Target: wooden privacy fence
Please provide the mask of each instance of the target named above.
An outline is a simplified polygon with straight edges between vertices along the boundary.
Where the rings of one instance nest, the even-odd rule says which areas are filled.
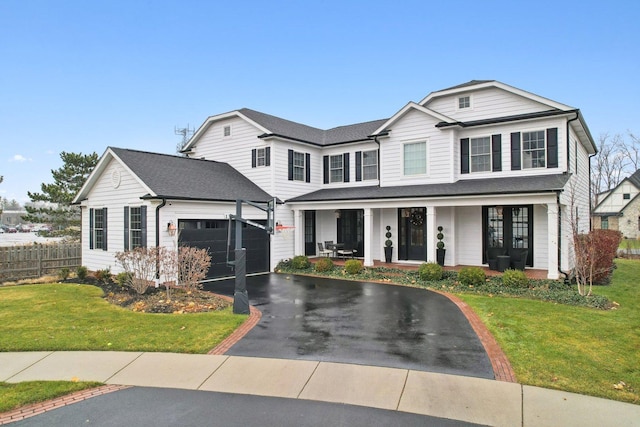
[[[22,246],[0,247],[0,282],[5,281],[40,277],[49,274],[57,274],[61,269],[66,267],[73,272],[77,267],[81,265],[81,243],[56,243],[41,245],[41,244]]]

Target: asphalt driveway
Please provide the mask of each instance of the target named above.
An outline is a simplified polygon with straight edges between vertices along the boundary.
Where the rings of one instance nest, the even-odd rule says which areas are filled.
[[[272,273],[247,278],[247,286],[250,302],[263,313],[259,324],[226,353],[230,355],[312,360],[360,364],[443,373],[493,379],[494,375],[489,359],[479,339],[458,307],[442,295],[421,289],[375,283],[358,282]],[[206,290],[232,296],[235,282],[230,281],[212,282],[205,285]]]

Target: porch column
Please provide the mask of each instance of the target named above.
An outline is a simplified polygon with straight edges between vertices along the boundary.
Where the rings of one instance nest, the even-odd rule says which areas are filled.
[[[373,223],[372,208],[364,208],[364,243],[365,241],[364,250],[364,266],[374,266],[372,249],[373,243]]]
[[[436,262],[437,259],[436,254],[436,237],[437,233],[436,222],[435,207],[431,206],[427,206],[426,209],[427,236],[427,262]]]
[[[294,226],[295,228],[293,233],[294,237],[294,256],[300,255],[304,255],[304,224],[303,217],[304,211],[298,209],[294,209],[293,212]]]
[[[547,232],[548,240],[547,244],[548,250],[548,279],[559,279],[558,250],[558,207],[557,203],[551,203],[547,205],[547,224],[548,228]]]

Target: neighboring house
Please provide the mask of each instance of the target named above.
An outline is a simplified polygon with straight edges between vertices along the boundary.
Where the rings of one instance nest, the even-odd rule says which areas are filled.
[[[604,193],[600,203],[593,210],[593,228],[619,230],[625,238],[631,238],[635,239],[640,238],[640,168],[632,175],[626,178],[614,188]]]
[[[596,153],[595,143],[579,110],[496,81],[473,81],[432,93],[419,102],[409,102],[391,118],[322,130],[244,108],[207,118],[182,151],[188,158],[109,148],[75,200],[82,205],[84,236],[95,236],[83,239],[83,263],[92,270],[114,265],[113,252],[131,246],[131,218],[126,218],[127,209],[146,207],[147,236],[156,234],[156,242],[147,240],[148,245],[198,244],[198,240],[207,240],[207,230],[226,229],[225,215],[236,212],[232,202],[236,198],[260,201],[276,196],[279,201],[275,219],[283,225],[296,227],[293,233],[262,234],[265,240],[254,256],[262,257],[271,271],[280,260],[300,254],[316,256],[319,242],[334,241],[353,247],[366,266],[384,258],[385,227],[391,227],[394,261],[412,263],[436,260],[437,227],[442,225],[446,250],[445,265],[486,265],[488,250],[496,247],[508,253],[526,250],[528,267],[547,270],[551,279],[572,268],[570,217],[576,218],[580,230],[589,229],[589,156]],[[227,238],[210,236],[211,248],[226,248]],[[179,236],[171,237],[165,228],[171,220],[179,226]],[[96,247],[97,232],[108,242],[107,251]],[[252,219],[264,218],[262,211],[254,210]],[[183,237],[188,229],[196,230],[188,237]],[[107,208],[102,217],[95,212]],[[95,223],[105,224],[97,231]]]

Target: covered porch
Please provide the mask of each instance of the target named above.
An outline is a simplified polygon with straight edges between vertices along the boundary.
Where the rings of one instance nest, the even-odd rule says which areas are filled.
[[[526,259],[521,266],[535,276],[556,279],[560,277],[558,266],[564,262],[558,250],[560,228],[559,205],[555,197],[521,196],[458,198],[452,206],[452,200],[414,200],[331,202],[295,204],[293,210],[295,231],[294,250],[296,255],[303,254],[310,257],[329,256],[340,259],[352,257],[361,259],[365,266],[385,265],[401,268],[416,268],[423,262],[437,262],[438,227],[442,227],[445,252],[444,264],[446,268],[458,269],[464,266],[477,266],[485,268],[488,275],[499,274],[488,258],[498,251],[509,265],[509,259],[524,252]],[[392,264],[385,263],[385,240],[392,240]],[[346,255],[327,247],[328,242],[354,251]],[[320,253],[320,246],[331,251]],[[387,226],[392,237],[386,239]]]

